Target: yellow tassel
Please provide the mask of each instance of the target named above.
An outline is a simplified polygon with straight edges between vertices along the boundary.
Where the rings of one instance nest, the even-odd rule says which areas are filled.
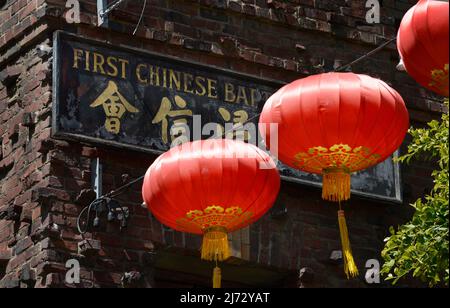
[[[203,240],[201,252],[201,257],[203,260],[214,261],[221,261],[225,260],[230,257],[230,252],[227,234],[227,230],[222,227],[213,227],[206,230],[203,236]]]
[[[342,252],[344,264],[344,270],[346,274],[348,279],[352,276],[353,277],[357,276],[359,273],[356,265],[353,258],[351,249],[348,235],[348,231],[344,214],[344,210],[338,210],[338,217],[340,233],[341,238]]]
[[[221,288],[221,270],[220,268],[216,266],[213,271],[213,288]]]
[[[350,187],[351,183],[350,178],[350,173],[344,169],[338,168],[330,168],[323,170],[323,178],[322,199],[336,202],[348,200],[350,197]]]

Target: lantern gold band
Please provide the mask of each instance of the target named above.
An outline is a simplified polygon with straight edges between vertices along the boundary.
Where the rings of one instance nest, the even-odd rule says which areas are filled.
[[[213,232],[221,232],[227,234],[228,232],[227,228],[220,226],[211,226],[213,227],[209,227],[204,229],[204,233]]]
[[[304,152],[297,153],[294,157],[293,164],[296,168],[306,172],[320,174],[329,169],[338,168],[352,172],[359,170],[365,169],[378,163],[381,155],[374,153],[373,154],[371,149],[363,146],[351,147],[346,144],[336,144],[328,148],[320,146],[313,147]]]
[[[324,174],[337,173],[346,173],[350,174],[351,172],[349,168],[345,167],[330,167],[323,169],[322,173]]]
[[[196,233],[204,233],[211,228],[216,228],[221,227],[227,230],[236,230],[247,224],[253,216],[253,212],[243,211],[242,208],[235,206],[225,207],[217,205],[211,205],[202,210],[191,210],[186,213],[185,217],[181,217],[177,221],[178,228],[184,231]]]

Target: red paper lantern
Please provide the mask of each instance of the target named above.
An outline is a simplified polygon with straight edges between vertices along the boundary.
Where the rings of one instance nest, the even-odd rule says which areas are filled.
[[[350,198],[350,173],[370,167],[385,160],[401,145],[409,126],[409,116],[403,100],[397,92],[382,81],[368,76],[349,73],[328,73],[308,77],[288,84],[271,96],[264,106],[260,119],[260,127],[272,123],[278,124],[278,156],[281,161],[294,168],[310,173],[321,174],[323,178],[322,197],[327,200],[339,202]],[[343,211],[339,211],[339,218],[344,254],[344,258],[351,274],[356,274],[357,270],[352,261]],[[267,145],[271,144],[270,128],[266,127],[265,139]]]
[[[449,3],[441,1],[433,1],[421,0],[407,12],[403,18],[400,26],[397,38],[397,46],[407,72],[421,85],[435,92],[444,96],[449,96]]]
[[[238,141],[222,139],[196,141],[175,147],[158,157],[148,170],[145,176],[142,191],[144,201],[154,216],[162,223],[178,231],[203,235],[202,254],[202,259],[220,261],[229,257],[227,233],[237,230],[254,222],[266,213],[275,201],[280,185],[280,178],[274,162],[268,154],[253,145]],[[216,273],[219,268],[215,268],[215,286],[221,285],[216,278],[221,276]]]

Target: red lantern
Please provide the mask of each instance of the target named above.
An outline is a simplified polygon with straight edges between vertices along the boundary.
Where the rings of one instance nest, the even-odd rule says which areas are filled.
[[[403,18],[400,26],[397,38],[397,46],[407,72],[421,85],[437,93],[445,96],[449,96],[449,3],[441,1],[433,1],[421,0],[407,12]]]
[[[401,145],[409,125],[408,113],[403,100],[397,92],[382,81],[368,76],[349,73],[328,73],[308,77],[288,84],[271,96],[265,105],[260,118],[260,125],[271,123],[278,123],[278,155],[280,160],[291,167],[310,173],[321,174],[323,178],[322,197],[327,200],[339,202],[350,198],[350,173],[370,167],[385,160]],[[339,211],[339,219],[347,274],[357,274],[349,246],[343,211]],[[270,144],[270,133],[265,133],[266,144]],[[268,128],[264,132],[271,132]]]
[[[243,142],[224,139],[196,141],[181,145],[172,149],[158,157],[148,170],[145,176],[142,191],[144,201],[154,216],[162,223],[178,231],[204,235],[201,256],[203,260],[220,261],[227,259],[229,255],[227,233],[231,232],[246,226],[256,221],[267,212],[275,200],[280,186],[280,178],[274,162],[268,154],[254,146]],[[220,271],[216,266],[213,287],[220,287]]]

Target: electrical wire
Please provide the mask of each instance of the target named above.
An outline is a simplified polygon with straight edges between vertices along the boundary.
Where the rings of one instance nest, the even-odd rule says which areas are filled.
[[[109,199],[116,197],[124,192],[128,188],[140,181],[145,177],[141,176],[125,184],[114,190],[110,191],[110,192],[99,197],[94,200],[88,205],[83,208],[77,218],[77,228],[79,233],[83,235],[88,231],[88,228],[91,217],[91,213],[93,210],[96,211],[96,217],[98,217],[99,210],[97,205],[105,202],[107,203]],[[122,207],[119,208],[122,213],[123,219],[127,220],[126,214]],[[86,216],[85,225],[83,229],[82,225],[82,218],[85,214]]]
[[[140,17],[134,31],[133,32],[133,36],[135,35],[142,21],[145,9],[147,4],[147,0],[144,0],[144,2],[143,7],[141,12]]]
[[[126,0],[119,0],[115,2],[108,6],[107,7],[106,9],[101,12],[100,13],[100,17],[102,17],[106,16],[117,7],[123,2]]]
[[[91,216],[91,212],[94,205],[99,204],[104,201],[106,200],[101,197],[100,197],[91,202],[88,206],[84,207],[77,218],[77,228],[79,233],[83,235],[84,234],[88,231],[88,227]],[[81,225],[81,219],[83,215],[87,210],[87,217],[86,222],[84,230]]]
[[[395,38],[390,39],[362,56],[347,64],[339,67],[334,70],[334,72],[339,72],[343,71],[349,67],[367,58],[381,50],[396,40],[396,36]],[[253,116],[246,121],[242,123],[238,123],[234,124],[232,128],[227,131],[224,131],[222,135],[219,137],[223,136],[227,136],[225,135],[230,132],[236,130],[234,129],[239,128],[248,123],[252,120],[258,117],[262,113],[257,113],[257,114]]]
[[[343,71],[349,67],[353,66],[354,64],[358,63],[364,59],[376,53],[381,50],[388,45],[396,40],[396,37],[390,39],[382,44],[376,48],[367,53],[353,61],[345,65],[339,67],[334,70],[334,72],[339,72]]]
[[[135,179],[120,187],[114,190],[113,190],[107,194],[106,194],[99,198],[112,198],[117,196],[121,194],[123,190],[127,189],[128,188],[138,182],[142,180],[145,176],[144,175]]]
[[[100,17],[103,18],[106,16],[107,16],[123,2],[126,0],[118,0],[110,5],[104,10],[99,13]],[[143,19],[144,14],[146,6],[147,6],[147,0],[144,0],[144,2],[140,15],[138,22],[133,32],[133,36],[136,35],[137,32]]]
[[[81,211],[77,219],[77,227],[80,234],[85,234],[87,231],[91,214],[92,208],[95,204],[107,201],[109,199],[116,197],[124,192],[125,190],[143,179],[145,176],[143,175],[112,191],[98,198],[93,201]],[[372,55],[381,50],[392,42],[396,40],[396,38],[392,38],[364,55],[349,63],[345,65],[341,66],[334,70],[334,72],[339,72],[344,70]],[[248,123],[252,120],[259,116],[262,113],[258,113],[243,123],[238,123],[234,125],[232,129],[223,133],[225,134],[231,131],[237,127],[235,126],[242,126]],[[87,210],[86,228],[84,229],[81,228],[81,218]],[[140,19],[134,33],[136,32],[140,24],[145,8],[147,0],[145,0]],[[113,9],[123,1],[119,0],[111,6]],[[119,209],[122,211],[123,219],[127,219],[124,217],[126,216],[122,208]]]

